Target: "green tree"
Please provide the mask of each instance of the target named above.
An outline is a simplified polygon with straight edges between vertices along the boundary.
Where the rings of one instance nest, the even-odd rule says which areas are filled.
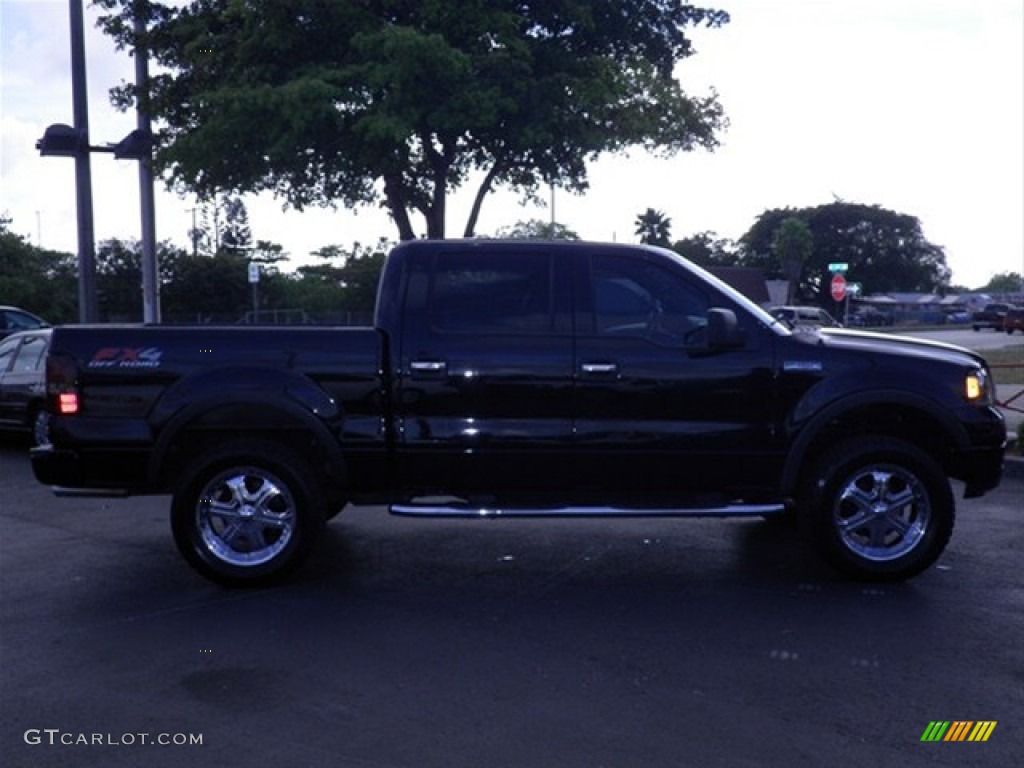
[[[500,238],[521,239],[568,240],[580,240],[579,234],[561,223],[534,219],[524,221],[518,221],[513,225],[499,229],[495,236]]]
[[[156,164],[172,184],[204,196],[221,191],[273,191],[293,206],[385,203],[403,241],[416,236],[412,216],[421,215],[427,236],[444,237],[447,194],[471,180],[479,184],[464,234],[472,237],[485,195],[501,185],[531,197],[548,184],[579,193],[587,187],[587,162],[602,154],[637,147],[666,154],[717,145],[716,134],[726,123],[716,94],[689,96],[676,78],[677,65],[695,52],[685,30],[697,25],[716,27],[729,21],[726,13],[669,0],[546,0],[542,2],[459,0],[400,2],[393,0],[248,0],[198,0],[179,7],[155,1],[141,7],[132,0],[96,0],[107,11],[100,24],[122,46],[146,48],[162,68],[145,94],[126,84],[113,92],[114,103],[125,109],[140,101],[161,126],[156,143]],[[133,9],[149,8],[145,34],[133,33]]]
[[[318,263],[303,265],[297,268],[294,274],[286,276],[285,292],[287,305],[294,308],[301,308],[314,315],[325,317],[332,322],[348,322],[345,318],[349,313],[369,314],[374,309],[380,273],[391,244],[382,237],[374,246],[365,246],[356,242],[349,250],[339,245],[324,246],[311,254],[318,259]]]
[[[337,312],[343,308],[345,301],[344,266],[349,254],[341,245],[334,244],[321,247],[310,254],[318,259],[317,263],[299,266],[291,276],[287,287],[290,306],[304,309],[308,312],[320,315]]]
[[[918,218],[876,206],[838,201],[820,206],[800,209],[772,209],[761,214],[750,229],[740,239],[741,265],[761,268],[769,278],[784,278],[781,265],[772,247],[776,232],[784,220],[795,217],[805,222],[813,238],[813,249],[803,268],[796,289],[796,300],[823,304],[830,301],[828,263],[844,262],[849,264],[848,279],[862,283],[865,293],[908,292],[944,292],[952,274],[946,264],[944,250],[926,239]]]
[[[379,280],[391,244],[382,237],[374,246],[363,246],[357,242],[348,256],[340,274],[344,292],[342,307],[346,310],[357,312],[370,312],[374,310]]]
[[[977,289],[979,292],[992,293],[1017,293],[1024,292],[1024,278],[1021,273],[1007,271],[993,275],[989,282]]]
[[[96,249],[96,274],[99,309],[101,320],[111,322],[141,322],[143,318],[142,269],[142,249],[139,240],[107,239],[99,243]],[[167,241],[157,243],[157,259],[162,308],[165,304],[164,297],[168,285],[180,272],[176,262],[185,252]]]
[[[242,251],[252,247],[253,239],[245,204],[240,197],[213,193],[198,204],[199,222],[195,230],[190,230],[189,236],[196,252],[209,256],[217,255],[222,249]]]
[[[0,216],[0,299],[2,303],[17,306],[38,315],[52,324],[74,322],[77,318],[77,269],[76,258],[71,254],[38,248],[10,229],[11,221],[7,216]]]
[[[705,231],[677,241],[672,246],[672,250],[693,262],[703,267],[736,266],[739,258],[736,243],[726,238],[721,238],[715,233],[711,231]]]
[[[802,218],[793,216],[783,220],[773,234],[771,246],[780,264],[782,272],[788,283],[787,294],[787,304],[793,304],[796,293],[796,288],[805,265],[814,248],[814,239],[809,228]]]
[[[244,250],[253,246],[253,236],[249,225],[247,209],[241,198],[228,196],[224,202],[225,220],[223,230],[219,238],[221,247],[238,250]]]
[[[181,255],[174,263],[169,282],[162,291],[162,308],[164,318],[170,321],[233,322],[243,316],[245,312],[252,308],[251,291],[248,282],[248,257],[244,254],[225,251],[214,258],[203,256]]]
[[[670,247],[671,220],[664,212],[649,208],[635,218],[635,233],[643,243],[665,247]]]
[[[95,253],[96,275],[99,314],[102,321],[124,321],[137,322],[142,320],[142,285],[141,252],[138,242],[109,239],[99,243]]]

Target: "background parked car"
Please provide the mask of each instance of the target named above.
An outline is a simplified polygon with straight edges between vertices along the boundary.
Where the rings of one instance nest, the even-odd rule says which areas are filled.
[[[842,327],[841,323],[837,321],[827,312],[821,308],[810,306],[780,306],[770,309],[771,315],[788,323],[791,328],[801,328]]]
[[[40,318],[20,308],[0,305],[0,339],[3,339],[15,332],[49,327],[50,325]]]
[[[893,325],[893,316],[889,313],[873,307],[859,307],[849,314],[848,323],[851,327],[868,327],[889,326]]]
[[[45,360],[52,332],[49,328],[10,334],[0,342],[0,429],[29,430],[34,444],[46,443],[47,414],[43,408],[45,389]]]
[[[1024,307],[1012,307],[1008,309],[1003,321],[1003,329],[1008,334],[1012,334],[1016,329],[1024,333]]]
[[[952,310],[944,310],[944,320],[945,324],[964,325],[970,323],[972,318],[971,313],[964,309],[956,309]]]
[[[1004,329],[1004,320],[1007,313],[1011,306],[1005,303],[989,303],[981,310],[974,312],[972,316],[972,326],[974,331],[978,331],[983,328],[988,328],[998,331]]]

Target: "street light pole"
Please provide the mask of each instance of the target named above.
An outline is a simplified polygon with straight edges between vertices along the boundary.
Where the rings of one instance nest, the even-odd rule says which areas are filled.
[[[88,150],[75,154],[77,224],[78,233],[79,303],[79,320],[84,324],[98,321],[96,289],[94,232],[90,158]],[[82,0],[69,0],[73,109],[74,127],[83,145],[88,147],[89,141],[88,109],[85,66],[83,9]]]
[[[152,155],[151,150],[138,158],[138,170],[141,214],[143,318],[145,323],[160,323],[160,312],[158,270],[156,247],[154,185],[151,165]],[[143,109],[142,102],[148,83],[148,53],[144,45],[137,43],[134,52],[136,85],[139,90],[137,106],[137,130],[151,136],[151,123],[148,113]],[[146,12],[148,8],[148,0],[136,0],[134,11],[134,30],[137,40],[142,40],[146,31]]]

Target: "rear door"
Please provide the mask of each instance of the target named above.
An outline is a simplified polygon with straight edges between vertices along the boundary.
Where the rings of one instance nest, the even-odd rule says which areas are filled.
[[[573,344],[568,259],[560,259],[543,243],[478,246],[454,243],[418,253],[410,261],[405,291],[395,404],[398,428],[398,470],[405,483],[418,489],[458,489],[469,494],[519,490],[525,495],[558,487],[571,460],[573,389]]]
[[[14,348],[9,356],[0,348],[0,418],[4,423],[22,426],[28,423],[29,404],[43,398],[44,382],[43,368],[48,344],[46,336],[30,335],[18,339],[21,343]]]
[[[593,489],[595,498],[638,503],[645,496],[679,498],[682,493],[761,487],[778,471],[780,459],[773,441],[773,392],[771,332],[681,266],[653,252],[596,252],[580,255],[577,285],[577,326],[576,371],[578,379],[576,431],[578,484]],[[742,348],[709,352],[703,339],[710,307],[734,308],[745,336]]]

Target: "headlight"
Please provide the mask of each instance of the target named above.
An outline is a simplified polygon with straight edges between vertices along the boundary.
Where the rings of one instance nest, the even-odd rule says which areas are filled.
[[[965,378],[964,391],[965,396],[968,401],[974,402],[985,399],[990,396],[989,385],[989,378],[985,370],[980,369],[967,374]]]

